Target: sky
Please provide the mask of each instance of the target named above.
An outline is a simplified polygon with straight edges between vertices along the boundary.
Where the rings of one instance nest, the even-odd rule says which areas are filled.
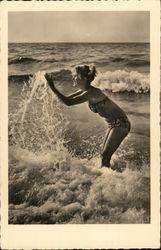
[[[150,19],[149,12],[141,11],[63,11],[42,12],[36,11],[32,12],[28,11],[26,12],[9,12],[8,25],[8,38],[9,42],[117,42],[150,42]]]

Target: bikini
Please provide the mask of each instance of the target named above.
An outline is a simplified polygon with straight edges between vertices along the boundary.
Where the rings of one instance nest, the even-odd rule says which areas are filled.
[[[105,117],[105,119],[108,123],[110,129],[111,128],[120,127],[127,128],[129,132],[130,130],[130,123],[127,117],[125,116],[120,116],[120,117],[110,120]],[[99,113],[99,111],[105,108],[105,106],[104,108],[106,102],[108,98],[106,96],[105,99],[104,99],[99,102],[95,103],[90,103],[89,101],[89,107],[91,111],[95,113]]]

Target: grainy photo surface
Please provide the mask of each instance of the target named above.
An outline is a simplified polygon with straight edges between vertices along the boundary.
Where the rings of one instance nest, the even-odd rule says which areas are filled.
[[[150,99],[150,11],[95,11],[35,12],[8,12],[8,101],[9,105],[8,116],[9,184],[9,224],[146,224],[150,222]]]
[[[1,249],[107,249],[153,248],[158,249],[160,245],[160,151],[159,145],[160,131],[160,111],[159,106],[160,90],[160,0],[123,1],[59,1],[1,2],[1,96],[0,100],[1,126],[0,156],[1,176]]]

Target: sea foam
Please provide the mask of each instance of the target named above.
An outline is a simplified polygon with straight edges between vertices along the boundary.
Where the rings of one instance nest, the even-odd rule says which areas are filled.
[[[149,75],[142,74],[136,71],[130,71],[130,72],[123,70],[118,70],[113,72],[109,71],[108,71],[104,73],[98,73],[98,74],[95,80],[95,85],[101,88],[102,89],[108,90],[112,92],[125,92],[144,93],[149,93],[150,90]]]
[[[49,151],[46,153],[41,152],[36,155],[27,150],[13,147],[10,151],[10,173],[9,196],[10,209],[9,210],[10,223],[18,223],[22,224],[29,223],[79,223],[149,223],[149,168],[143,165],[140,171],[130,169],[130,165],[126,167],[125,171],[119,173],[110,169],[98,169],[98,159],[89,161],[86,159],[79,159],[70,155],[65,148],[61,158],[59,151],[53,152]],[[66,164],[66,170],[60,166]]]

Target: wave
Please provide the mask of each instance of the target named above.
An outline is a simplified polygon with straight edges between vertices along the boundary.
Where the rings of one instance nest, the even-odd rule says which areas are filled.
[[[57,62],[59,61],[54,58],[50,58],[52,59],[46,59],[42,62],[48,63],[52,63]]]
[[[116,92],[122,92],[141,93],[149,93],[150,91],[149,75],[145,75],[140,73],[136,71],[130,71],[130,72],[123,70],[118,70],[113,72],[109,71],[102,73],[99,72],[95,80],[95,82],[94,84],[102,89],[110,91],[115,93]]]
[[[72,59],[68,58],[60,58],[58,59],[53,58],[47,59],[43,60],[43,62],[47,63],[45,62],[50,63],[60,62],[64,63],[72,61]]]
[[[109,61],[114,62],[121,62],[127,60],[125,58],[119,57],[113,57],[109,59]]]
[[[112,64],[117,63],[120,65],[120,64],[125,67],[145,67],[150,66],[150,62],[149,59],[143,59],[138,58],[138,55],[124,55],[122,56],[112,56],[104,58],[99,59],[97,60],[96,58],[95,64],[100,67],[103,66]],[[144,56],[146,55],[141,55]]]
[[[62,154],[59,150],[43,152],[36,154],[26,149],[15,147],[10,149],[9,204],[9,224],[53,224],[64,223],[77,224],[86,223],[90,224],[97,223],[115,224],[136,223],[149,223],[149,196],[150,186],[149,169],[145,164],[140,171],[130,169],[130,162],[128,167],[124,161],[125,169],[122,173],[105,168],[99,169],[98,166],[99,158],[93,158],[92,160],[72,158],[64,147]],[[119,166],[121,160],[116,160]]]
[[[20,57],[22,56],[18,57],[17,57],[13,59],[9,59],[8,63],[9,65],[14,64],[29,64],[33,62],[40,62],[40,60],[32,58],[24,57]]]
[[[146,56],[146,54],[144,53],[135,53],[131,54],[128,54],[128,56],[133,57],[139,57]]]
[[[47,50],[52,51],[53,51],[57,48],[53,47],[44,47],[43,49],[49,51]]]
[[[134,67],[141,66],[150,66],[150,61],[146,60],[136,59],[132,60],[129,60],[126,64],[126,66]]]
[[[58,59],[52,58],[43,59],[43,60],[33,58],[23,57],[19,57],[15,58],[13,60],[13,58],[8,60],[8,65],[18,64],[22,64],[26,65],[24,64],[36,63],[41,62],[42,64],[47,63],[55,63],[59,62],[66,63],[71,61],[73,59],[67,58],[62,58]]]
[[[12,75],[8,76],[8,79],[9,81],[15,83],[13,82],[19,83],[23,83],[25,81],[29,81],[30,78],[33,77],[33,74],[27,74],[23,75]]]

